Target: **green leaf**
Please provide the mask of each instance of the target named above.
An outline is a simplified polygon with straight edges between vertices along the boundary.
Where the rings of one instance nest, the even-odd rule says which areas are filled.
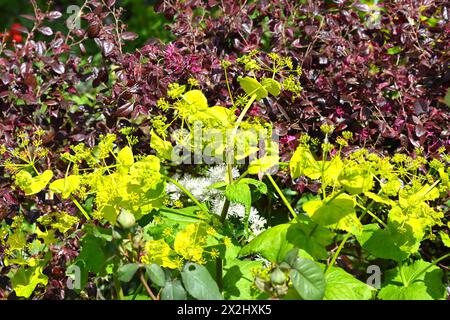
[[[191,296],[198,300],[222,300],[223,298],[216,283],[205,267],[194,263],[187,263],[184,267],[181,275],[183,282],[184,286]]]
[[[225,299],[237,300],[250,299],[254,298],[254,290],[252,290],[254,280],[253,269],[262,266],[262,261],[248,260],[241,260],[237,258],[240,248],[240,247],[232,244],[226,247],[224,263],[223,268],[224,272],[223,283],[223,288]]]
[[[32,195],[37,193],[43,190],[52,178],[54,173],[50,170],[47,170],[37,176],[33,177],[28,171],[22,170],[15,176],[16,183],[25,193],[25,195]]]
[[[292,179],[295,179],[301,176],[305,176],[315,180],[322,178],[324,185],[333,184],[337,179],[343,167],[342,160],[337,156],[329,161],[316,161],[308,146],[300,145],[294,153],[289,163],[290,170]]]
[[[173,146],[172,145],[169,141],[165,141],[162,139],[152,130],[150,135],[151,137],[150,144],[151,148],[153,148],[161,158],[169,160],[171,159],[172,155]]]
[[[366,250],[372,255],[377,258],[390,259],[400,262],[407,258],[409,254],[401,250],[394,242],[390,234],[389,230],[382,229],[376,224],[368,224],[364,226],[363,233],[356,237],[361,246]]]
[[[219,128],[221,127],[226,128],[232,126],[236,118],[235,114],[232,109],[220,106],[213,106],[203,111],[197,112],[189,116],[189,122],[193,123],[194,121],[198,121],[202,122],[206,126],[215,128]]]
[[[164,271],[160,266],[154,263],[145,266],[147,276],[148,276],[152,283],[156,284],[158,286],[162,287],[166,284],[166,279]]]
[[[405,264],[399,266],[393,269],[386,271],[385,276],[385,281],[377,297],[383,300],[428,300],[445,299],[446,293],[445,287],[442,280],[443,276],[443,271],[435,265],[422,260],[418,260],[409,265]],[[426,272],[422,272],[427,268]]]
[[[350,167],[349,169],[345,168],[340,174],[338,179],[339,183],[343,186],[346,191],[351,194],[359,194],[363,192],[367,192],[371,190],[374,184],[373,182],[373,178],[372,174],[363,168],[359,167],[355,168]]]
[[[180,280],[168,280],[165,284],[165,285],[161,292],[161,299],[164,300],[185,300],[187,299],[187,295],[185,290],[182,285]]]
[[[281,84],[277,81],[271,78],[263,78],[261,82],[262,86],[272,95],[274,96],[278,96],[281,92]]]
[[[415,215],[413,212],[409,213],[399,206],[395,206],[389,211],[387,228],[396,246],[401,250],[410,253],[415,253],[419,250],[421,242],[426,233],[427,225],[428,223],[426,218]],[[418,212],[427,212],[428,205],[424,203],[419,206],[421,207]]]
[[[59,179],[52,182],[49,187],[51,191],[58,194],[62,194],[62,198],[65,199],[69,198],[71,194],[79,188],[81,181],[81,179],[79,175],[70,175],[72,176],[68,176],[65,178]]]
[[[227,199],[233,202],[242,204],[246,206],[251,204],[251,193],[250,189],[248,185],[243,183],[233,183],[226,186],[225,197],[226,195]]]
[[[240,183],[251,185],[252,185],[262,194],[267,194],[268,190],[267,185],[263,182],[262,181],[250,178],[242,178],[241,180],[240,178]]]
[[[396,46],[393,47],[388,49],[387,52],[390,55],[395,55],[403,51],[403,48]]]
[[[256,95],[256,100],[260,100],[267,97],[268,96],[268,92],[256,79],[249,77],[238,77],[238,81],[243,90],[249,95],[257,94]]]
[[[26,269],[22,267],[17,271],[11,281],[12,286],[17,296],[27,298],[29,298],[35,289],[38,284],[47,285],[48,281],[47,276],[42,273],[42,266],[38,266],[33,268],[28,268]]]
[[[326,284],[324,273],[322,269],[319,265],[312,261],[308,259],[302,258],[297,258],[294,263],[290,272],[290,276],[293,286],[300,296],[305,300],[319,300],[324,297]]]
[[[321,172],[319,164],[315,159],[308,147],[300,145],[296,150],[291,158],[289,165],[292,179],[295,179],[303,175],[304,175],[312,179],[319,179],[321,175]]]
[[[119,152],[117,156],[117,161],[123,166],[131,166],[134,162],[134,158],[132,150],[129,146],[127,146],[122,149]]]
[[[117,271],[117,275],[119,280],[123,282],[127,282],[131,281],[133,277],[139,268],[140,267],[139,264],[135,263],[130,263],[128,264],[122,265]]]
[[[440,231],[439,234],[444,245],[445,246],[449,248],[450,248],[450,239],[449,235],[445,233],[442,231]]]
[[[343,218],[350,214],[355,213],[355,201],[352,197],[347,194],[343,193],[335,197],[331,196],[323,200],[314,200],[304,203],[302,207],[305,212],[310,216],[312,220],[319,224],[323,226],[329,226],[337,223]]]
[[[370,199],[378,203],[386,204],[387,205],[392,206],[396,205],[396,202],[392,200],[387,197],[383,197],[379,195],[372,192],[364,192],[364,195],[368,197]]]
[[[243,257],[257,253],[272,262],[282,262],[286,256],[287,252],[294,248],[300,248],[315,258],[320,259],[326,259],[328,254],[324,247],[332,242],[332,233],[326,229],[320,226],[305,218],[305,220],[278,225],[270,228],[261,233],[241,249],[238,256]]]
[[[103,250],[104,248],[104,241],[100,238],[98,238],[91,234],[87,234],[82,240],[81,245],[81,250],[75,262],[79,266],[86,270],[88,272],[98,273],[104,269],[105,262],[106,260],[106,256]]]
[[[259,175],[268,172],[270,173],[269,169],[270,170],[278,165],[279,159],[279,157],[274,155],[270,156],[271,155],[266,155],[264,156],[256,159],[250,162],[248,169],[249,174],[257,174]]]
[[[248,219],[250,214],[251,206],[251,193],[250,189],[248,185],[243,183],[235,183],[227,185],[225,193],[226,198],[232,202],[241,204],[245,206],[245,224],[247,230],[248,223]]]
[[[324,300],[368,300],[372,298],[372,294],[375,290],[374,288],[360,281],[353,276],[342,269],[337,267],[332,267],[326,275],[326,288],[324,298]]]
[[[183,98],[192,108],[193,113],[200,111],[204,111],[208,109],[208,103],[206,98],[204,94],[199,90],[193,90],[186,92],[183,96]]]

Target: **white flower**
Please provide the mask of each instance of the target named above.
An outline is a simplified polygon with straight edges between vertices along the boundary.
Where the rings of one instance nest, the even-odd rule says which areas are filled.
[[[252,206],[250,210],[249,221],[249,228],[252,232],[254,236],[259,234],[266,229],[265,226],[267,222],[265,218],[261,217],[257,209]],[[228,217],[233,217],[238,219],[239,221],[244,222],[245,218],[245,206],[241,204],[235,203],[231,203],[228,210]],[[212,202],[212,210],[214,214],[220,215],[222,211],[225,202],[225,198],[223,196],[215,198]]]
[[[209,168],[206,177],[194,177],[190,175],[185,175],[181,177],[175,174],[173,178],[176,180],[194,196],[199,202],[210,202],[212,212],[220,216],[222,212],[225,201],[223,191],[208,187],[216,183],[226,181],[227,177],[227,166],[222,164],[215,166]],[[248,217],[249,227],[252,233],[251,238],[252,238],[265,230],[266,219],[260,216],[257,209],[251,206],[249,218]],[[235,218],[244,223],[246,213],[244,205],[236,203],[231,203],[229,207],[227,216]],[[186,196],[178,187],[171,183],[167,183],[166,188],[166,192],[172,201],[179,200],[182,196]],[[234,179],[238,178],[240,174],[236,168],[233,168],[232,174]]]
[[[229,180],[228,179],[227,166],[224,164],[220,164],[222,165],[213,166],[208,169],[208,171],[207,175],[210,179],[213,185],[214,182],[215,183],[225,181]],[[232,172],[233,177],[234,179],[238,178],[240,174],[238,170],[238,169],[233,167]]]

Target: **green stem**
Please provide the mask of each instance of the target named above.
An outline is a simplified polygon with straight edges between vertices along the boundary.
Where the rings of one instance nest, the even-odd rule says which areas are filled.
[[[228,211],[229,210],[230,202],[228,199],[225,199],[220,218],[220,222],[223,224],[225,222]]]
[[[356,201],[357,206],[364,210],[364,212],[368,213],[371,216],[385,228],[387,227],[386,223],[385,223],[367,208],[363,206],[357,202]]]
[[[450,257],[450,253],[440,257],[431,262],[431,264],[418,273],[414,275],[413,276],[411,280],[407,283],[411,283],[421,275],[427,271],[429,269],[440,262],[441,261],[449,257]]]
[[[164,177],[168,180],[168,181],[172,183],[185,193],[197,206],[203,210],[208,211],[205,206],[201,203],[182,185],[177,181],[167,176]]]
[[[248,174],[248,170],[246,171],[242,174],[235,180],[236,182],[236,183],[240,181],[241,179],[245,178]]]
[[[77,199],[76,199],[72,196],[70,196],[70,197],[73,202],[85,217],[89,222],[91,219],[88,214],[78,201]]]
[[[340,190],[340,191],[334,194],[330,199],[326,201],[325,205],[331,202],[337,198],[337,197],[343,193],[344,193],[344,190]]]
[[[227,86],[228,91],[232,105],[234,105],[234,102],[230,87],[229,81],[228,78],[227,68],[225,66],[224,70],[225,78]]]
[[[331,269],[331,268],[335,263],[337,259],[347,240],[350,238],[351,234],[352,233],[347,233],[344,238],[340,244],[331,261],[329,265],[328,265],[326,270],[325,273],[328,273]]]
[[[289,202],[284,195],[279,187],[270,174],[265,175],[267,176],[269,180],[272,184],[286,206],[294,218],[297,217],[297,214],[292,207]]]
[[[114,274],[113,276],[113,280],[116,293],[117,299],[120,300],[124,300],[124,297],[122,289],[120,282],[116,276]]]
[[[138,294],[142,289],[143,288],[143,284],[141,282],[135,291],[133,295],[131,300],[135,300]]]
[[[223,287],[223,270],[222,272],[223,266],[223,262],[221,258],[219,256],[216,260],[216,280],[219,290],[222,291]]]
[[[243,110],[240,114],[236,122],[236,124],[233,133],[233,139],[235,134],[235,133],[243,119],[246,114],[255,100],[256,100],[256,94],[252,94],[249,101],[247,103]]]

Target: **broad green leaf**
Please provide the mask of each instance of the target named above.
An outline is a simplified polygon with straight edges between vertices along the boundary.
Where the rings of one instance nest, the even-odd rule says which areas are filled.
[[[279,157],[278,156],[270,155],[265,155],[264,157],[258,158],[249,163],[248,170],[249,174],[255,174],[262,175],[260,174],[270,173],[277,166],[279,161]]]
[[[164,271],[158,264],[153,263],[145,266],[147,276],[148,276],[152,283],[156,284],[158,286],[163,287],[166,282],[166,279]]]
[[[439,234],[444,245],[445,246],[449,248],[450,248],[450,239],[449,235],[445,233],[442,231],[440,231]]]
[[[402,208],[411,207],[415,206],[425,201],[429,201],[434,200],[439,198],[439,189],[428,184],[424,184],[420,190],[412,194],[407,191],[408,190],[402,189],[399,192],[399,204]]]
[[[226,186],[225,197],[226,195],[227,199],[233,202],[242,204],[246,206],[250,206],[251,202],[251,193],[250,189],[248,185],[243,183],[233,183]]]
[[[346,231],[352,233],[353,235],[357,235],[363,232],[363,226],[359,219],[358,218],[356,212],[353,212],[340,219],[338,223],[329,226],[329,228],[334,229]]]
[[[260,100],[267,97],[268,96],[268,92],[256,79],[249,77],[238,77],[238,81],[243,90],[249,95],[257,94],[256,95],[256,100]]]
[[[302,258],[297,258],[292,267],[293,267],[290,271],[290,276],[293,286],[300,296],[305,300],[319,300],[324,297],[326,284],[324,273],[322,269],[319,265],[312,261],[308,259]]]
[[[378,203],[386,204],[387,205],[392,206],[396,205],[396,202],[392,200],[387,197],[383,197],[379,195],[372,192],[364,192],[364,195],[368,197],[370,199]]]
[[[277,225],[266,230],[256,237],[241,249],[238,256],[243,257],[257,253],[272,262],[282,262],[288,251],[294,248],[302,249],[312,256],[317,259],[326,259],[328,254],[325,248],[332,240],[332,233],[326,229],[316,224],[309,220],[304,220],[295,222]]]
[[[41,265],[36,267],[30,267],[26,269],[22,267],[15,274],[11,281],[12,286],[17,296],[27,298],[29,298],[35,289],[38,284],[47,285],[48,281],[47,276],[42,273],[42,269]]]
[[[280,94],[281,90],[281,84],[277,81],[271,78],[263,78],[261,82],[262,86],[272,95],[274,96],[278,96]]]
[[[389,270],[385,274],[385,281],[377,297],[383,300],[428,300],[445,299],[446,293],[445,287],[443,283],[443,271],[435,265],[422,260],[418,260],[409,265],[405,264]],[[421,272],[426,269],[427,268],[426,272]]]
[[[227,185],[225,193],[226,198],[232,202],[241,204],[245,206],[245,225],[247,231],[248,223],[248,219],[250,214],[251,206],[251,193],[250,189],[248,185],[243,183],[235,183]]]
[[[169,280],[165,283],[164,287],[161,292],[161,299],[164,300],[185,300],[187,299],[187,295],[185,290],[182,285],[180,280]]]
[[[37,193],[43,190],[52,178],[54,173],[51,170],[47,170],[40,174],[34,177],[27,171],[21,170],[15,177],[16,184],[25,192],[25,195],[32,195]]]
[[[322,183],[327,185],[334,184],[343,168],[342,160],[337,156],[329,161],[318,161],[316,160],[308,147],[300,145],[294,153],[290,161],[289,165],[292,179],[295,179],[301,176],[305,176],[315,180],[322,178]]]
[[[368,300],[372,298],[373,293],[375,290],[374,288],[360,281],[353,276],[342,269],[337,267],[332,267],[326,275],[326,288],[324,298],[324,300]]]
[[[178,224],[182,227],[184,227],[189,224],[193,223],[197,223],[201,221],[196,213],[203,210],[197,206],[192,206],[184,208],[179,209],[175,209],[169,208],[162,206],[158,211],[159,214],[164,217],[165,220],[173,223]]]
[[[127,167],[132,165],[134,162],[134,158],[132,150],[129,146],[127,146],[122,149],[119,152],[117,156],[117,159],[118,163],[122,165]]]
[[[261,267],[261,263],[257,261],[247,260],[241,261],[236,259],[230,264],[224,268],[224,275],[223,279],[224,289],[224,293],[226,298],[232,300],[247,300],[253,298],[252,292],[253,282],[254,277],[252,273],[253,269]]]
[[[296,150],[293,155],[289,163],[291,175],[292,179],[295,179],[299,177],[304,175],[312,179],[319,179],[321,175],[321,169],[318,162],[314,157],[307,146],[300,145]]]
[[[278,262],[282,261],[287,251],[288,251],[294,247],[293,245],[288,243],[286,236],[288,230],[292,225],[288,223],[274,226],[266,230],[257,236],[241,249],[239,256],[242,257],[257,253],[261,255],[265,258],[272,262]]]
[[[207,110],[208,106],[208,103],[206,98],[204,94],[199,90],[192,90],[187,92],[183,95],[183,99],[191,106],[192,110],[193,113]]]
[[[98,238],[91,234],[87,234],[81,241],[81,250],[75,262],[79,266],[83,267],[88,272],[98,273],[104,269],[105,262],[107,257],[104,252],[104,241],[100,238]]]
[[[231,127],[234,123],[236,118],[235,114],[232,109],[227,108],[220,106],[214,106],[203,111],[198,112],[189,116],[189,122],[200,121],[207,127],[220,128],[226,128]]]
[[[390,232],[392,238],[397,247],[403,251],[410,253],[414,253],[419,250],[420,244],[426,233],[427,228],[432,226],[435,224],[432,218],[430,221],[431,214],[429,215],[420,216],[407,211],[409,209],[403,209],[398,206],[395,206],[389,211],[387,228]],[[423,202],[414,208],[420,208],[418,212],[422,213],[422,212],[426,213],[428,211],[435,212],[425,203]]]
[[[173,146],[172,145],[169,141],[165,141],[162,139],[152,130],[151,133],[151,137],[150,144],[151,148],[153,148],[161,158],[169,160],[171,159],[172,155]]]
[[[265,183],[259,180],[254,179],[250,178],[242,178],[241,180],[240,178],[240,183],[243,183],[255,186],[260,193],[263,194],[267,194],[268,191],[267,186]]]
[[[344,169],[339,176],[338,181],[344,188],[348,193],[353,194],[358,194],[370,191],[373,187],[374,183],[372,173],[368,172],[363,168],[359,167],[355,168],[349,167],[351,168],[344,168]]]
[[[223,269],[224,270],[223,285],[224,296],[226,299],[237,300],[250,299],[254,298],[254,292],[252,289],[254,280],[253,269],[262,266],[262,261],[250,260],[241,260],[237,258],[240,248],[240,247],[232,244],[226,247]]]
[[[312,220],[319,224],[323,226],[329,226],[337,223],[343,218],[350,214],[355,213],[355,201],[352,197],[347,194],[343,193],[335,197],[331,196],[323,200],[314,200],[304,203],[302,207],[305,212],[310,216]]]
[[[376,224],[368,224],[364,225],[364,229],[361,235],[357,235],[357,239],[361,246],[366,250],[372,255],[377,258],[390,259],[400,262],[407,258],[409,254],[401,250],[394,242],[389,231],[390,230],[382,229]]]
[[[123,282],[127,282],[131,281],[133,277],[139,268],[139,264],[135,263],[131,263],[123,265],[117,269],[117,276],[119,280]]]
[[[209,273],[207,269],[203,266],[193,263],[187,263],[184,267],[181,273],[183,284],[186,289],[191,296],[198,300],[222,300],[223,298],[220,292],[216,282]]]
[[[65,199],[69,198],[71,194],[79,188],[81,181],[81,179],[79,175],[71,175],[64,178],[53,181],[49,186],[50,190],[55,193],[60,194],[61,194],[63,199]]]

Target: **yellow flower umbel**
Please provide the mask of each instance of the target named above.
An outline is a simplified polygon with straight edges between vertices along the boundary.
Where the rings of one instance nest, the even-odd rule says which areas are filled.
[[[145,250],[146,254],[142,257],[141,261],[146,264],[155,263],[163,267],[171,269],[176,269],[181,266],[181,262],[176,256],[176,254],[164,240],[161,239],[157,240],[152,240],[148,241],[145,245]]]
[[[175,252],[182,256],[186,260],[197,263],[201,264],[205,264],[206,262],[203,256],[204,250],[204,246],[206,245],[207,233],[207,226],[202,223],[198,223],[194,224],[190,224],[183,230],[177,233],[174,243],[174,248]]]

